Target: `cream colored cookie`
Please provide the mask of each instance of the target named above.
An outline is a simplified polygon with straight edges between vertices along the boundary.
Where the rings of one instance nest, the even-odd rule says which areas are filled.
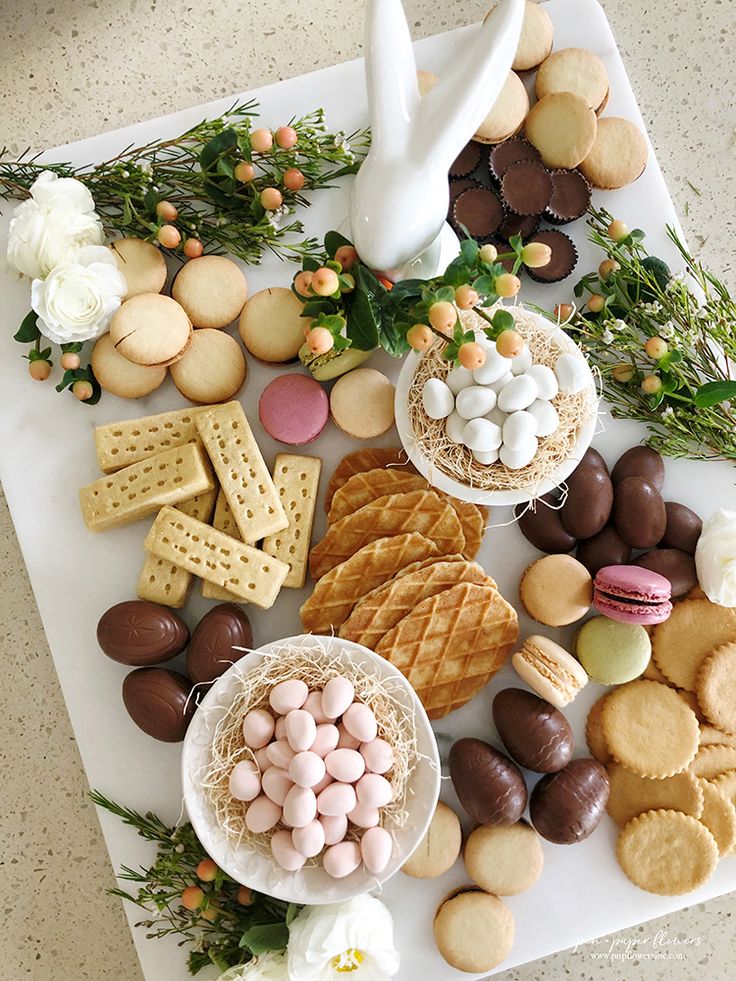
[[[671,683],[681,688],[694,691],[696,687],[698,670],[708,654],[716,648],[732,642],[736,634],[736,609],[713,604],[708,599],[685,599],[675,604],[669,618],[655,627],[652,638],[653,657],[658,667]]]
[[[235,262],[223,256],[207,255],[190,260],[181,267],[172,284],[171,295],[187,312],[195,328],[206,328],[219,329],[226,326],[238,318],[247,299],[248,288],[245,276]]]
[[[420,96],[423,97],[437,85],[438,77],[435,73],[426,71],[419,70],[417,73],[417,80]]]
[[[696,680],[696,688],[698,701],[709,721],[715,726],[731,734],[736,734],[736,642],[717,648],[706,656],[699,669]]]
[[[125,299],[144,293],[159,293],[164,288],[168,271],[163,254],[151,243],[141,239],[124,237],[111,242],[109,246],[117,261],[118,267],[126,282],[127,288]]]
[[[536,67],[546,59],[552,49],[553,44],[554,30],[552,22],[545,9],[533,0],[527,0],[520,36],[512,66],[515,71],[527,71]],[[488,16],[497,8],[493,7]]]
[[[541,876],[543,865],[543,854],[540,837],[530,825],[522,821],[509,826],[479,826],[471,832],[464,849],[464,862],[469,875],[474,882],[488,892],[501,896],[516,895],[530,888]]]
[[[96,341],[91,354],[91,364],[94,374],[103,390],[123,398],[134,399],[144,397],[159,387],[166,378],[167,367],[155,365],[151,366],[134,364],[116,350],[109,333],[106,333]]]
[[[736,842],[736,809],[731,801],[714,782],[702,779],[699,781],[703,796],[703,808],[699,818],[700,822],[711,832],[717,844],[721,856],[728,854]]]
[[[511,70],[507,79],[495,103],[479,126],[473,138],[477,142],[489,144],[501,142],[515,134],[520,130],[529,111],[529,98],[521,79]]]
[[[595,113],[581,96],[570,92],[558,92],[544,97],[533,106],[526,119],[525,136],[539,151],[547,167],[572,169],[580,165],[589,154],[596,138],[597,120]]]
[[[291,290],[283,287],[272,287],[256,292],[245,304],[240,315],[239,332],[246,349],[256,358],[267,363],[282,364],[296,359],[300,348],[304,342],[304,327],[309,321],[301,316],[304,306]]]
[[[607,767],[610,784],[610,792],[607,804],[607,812],[621,828],[631,819],[646,811],[663,808],[682,812],[699,819],[703,808],[703,794],[697,778],[688,769],[664,779],[655,779],[643,777],[612,760]]]
[[[176,386],[185,398],[199,404],[213,404],[228,401],[239,391],[246,377],[246,365],[244,355],[237,341],[228,334],[214,329],[201,329],[194,332],[190,346],[183,357],[171,367],[171,376]]]
[[[113,317],[110,326],[110,337],[117,351],[127,359],[139,365],[158,366],[170,365],[182,357],[191,339],[192,329],[189,317],[179,303],[169,297],[155,293],[143,293],[133,297],[122,304]]]
[[[333,420],[337,426],[349,435],[357,439],[368,439],[379,436],[388,431],[394,423],[394,386],[387,377],[377,370],[369,368],[358,368],[337,379],[330,396],[330,408]]]
[[[442,903],[435,916],[433,927],[435,942],[440,953],[447,963],[460,970],[472,973],[484,973],[494,968],[507,957],[513,944],[515,928],[513,916],[510,910],[502,900],[481,890],[465,889],[450,896]]]
[[[402,867],[402,871],[411,877],[423,879],[441,876],[452,867],[459,855],[462,843],[462,831],[458,815],[443,802],[439,801],[427,831],[414,852]]]
[[[585,729],[586,742],[591,755],[600,763],[607,765],[611,758],[602,728],[601,717],[604,704],[607,697],[607,692],[595,702],[588,713]]]
[[[644,135],[638,127],[628,120],[617,117],[606,117],[599,120],[595,140],[589,152],[580,164],[580,170],[586,178],[594,187],[602,189],[616,189],[632,183],[640,177],[647,165],[648,149]]]
[[[570,92],[580,95],[593,110],[600,112],[607,99],[609,88],[608,75],[602,61],[590,51],[580,48],[566,48],[551,54],[540,67],[535,80],[536,98],[541,99],[550,94],[557,92]]]

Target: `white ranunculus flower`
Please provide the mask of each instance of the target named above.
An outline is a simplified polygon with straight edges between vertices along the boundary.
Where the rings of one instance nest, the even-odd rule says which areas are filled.
[[[33,279],[42,279],[60,262],[71,260],[78,249],[90,245],[101,245],[104,241],[104,233],[101,221],[96,213],[92,196],[84,184],[74,178],[59,178],[55,172],[43,171],[30,188],[31,197],[17,207],[10,222],[7,246],[7,258],[10,265],[19,272]]]
[[[287,950],[290,981],[345,981],[349,977],[351,981],[386,981],[397,974],[400,964],[400,957],[394,946],[392,917],[389,911],[379,900],[367,895],[362,895],[343,903],[304,908],[289,926],[290,936]]]
[[[106,330],[113,315],[120,305],[127,288],[125,280],[119,270],[113,253],[103,246],[86,246],[78,251],[73,260],[61,262],[43,279],[34,279],[31,288],[31,306],[38,316],[38,327],[42,334],[57,344],[80,342],[96,338]]]
[[[285,952],[268,952],[257,957],[246,964],[230,968],[219,977],[216,981],[289,981]]]

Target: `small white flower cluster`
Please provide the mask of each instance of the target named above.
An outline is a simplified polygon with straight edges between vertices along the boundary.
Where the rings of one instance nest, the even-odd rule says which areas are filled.
[[[43,171],[30,188],[30,197],[16,208],[10,223],[7,246],[7,259],[12,268],[31,279],[31,305],[38,317],[38,330],[56,344],[77,343],[96,338],[106,330],[126,291],[126,284],[112,252],[103,246],[104,232],[90,192],[80,181],[72,178],[60,178],[55,172]]]

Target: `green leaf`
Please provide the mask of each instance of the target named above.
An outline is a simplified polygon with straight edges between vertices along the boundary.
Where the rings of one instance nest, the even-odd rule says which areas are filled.
[[[725,401],[736,399],[736,381],[717,381],[703,384],[697,391],[694,396],[693,400],[696,406],[703,408],[711,407]]]
[[[30,311],[22,321],[18,330],[13,339],[21,343],[33,343],[41,336],[37,326],[37,315],[34,311]]]
[[[574,289],[574,293],[575,297],[580,298],[583,294],[586,287],[582,280],[575,285]]]
[[[324,298],[317,298],[308,300],[304,305],[301,316],[306,317],[317,317],[323,313],[327,313],[335,309],[335,302],[328,297]]]
[[[380,297],[387,291],[368,268],[361,264],[355,264],[353,273],[356,285],[354,291],[345,297],[348,314],[347,334],[356,350],[369,351],[378,346],[381,317]]]
[[[243,934],[239,942],[239,947],[249,950],[255,956],[269,951],[285,949],[289,940],[288,928],[285,923],[272,923],[252,926]]]
[[[285,922],[288,927],[294,920],[300,911],[300,907],[294,903],[289,903],[286,913],[285,918]]]
[[[352,247],[352,243],[337,231],[331,230],[326,233],[324,240],[324,247],[328,256],[333,259],[338,249],[343,246],[348,246]]]
[[[517,234],[511,237],[508,242],[510,249],[514,251],[519,256],[523,247],[523,241],[521,236]]]
[[[454,343],[451,343],[447,345],[442,353],[444,358],[450,361],[455,361],[458,355],[458,345]]]
[[[304,256],[302,263],[302,270],[307,271],[313,272],[322,267],[316,259],[308,256]]]
[[[494,293],[494,277],[485,273],[479,277],[472,283],[472,286],[482,297],[486,297]]]
[[[471,275],[470,269],[461,256],[452,261],[448,266],[443,277],[446,283],[454,288],[456,288],[469,282]]]
[[[72,343],[66,343],[61,345],[61,349],[63,353],[78,353],[82,350],[83,346],[83,342],[74,342]]]
[[[453,303],[455,298],[455,292],[453,286],[443,286],[436,290],[434,297],[435,302],[448,302]]]
[[[480,249],[477,242],[473,238],[463,239],[460,245],[461,258],[464,263],[472,267],[477,263]],[[452,264],[458,261],[454,259]]]
[[[209,171],[219,158],[237,148],[238,144],[237,132],[232,128],[226,128],[219,133],[208,142],[203,148],[200,154],[199,159],[200,166],[203,172]]]
[[[409,346],[406,340],[406,336],[411,324],[401,320],[395,319],[393,310],[384,309],[379,339],[380,346],[392,357],[401,357],[410,350]]]
[[[499,333],[505,330],[513,329],[515,324],[514,318],[508,310],[499,309],[494,313],[493,320],[493,325]]]

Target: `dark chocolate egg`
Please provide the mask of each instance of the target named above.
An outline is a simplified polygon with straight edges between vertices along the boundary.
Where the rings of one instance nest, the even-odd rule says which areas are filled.
[[[613,504],[613,486],[607,472],[598,467],[578,466],[566,481],[568,489],[567,497],[559,515],[563,526],[568,533],[576,538],[589,538],[597,534],[608,522]]]
[[[178,742],[183,739],[190,721],[197,707],[194,698],[189,698],[192,686],[187,678],[177,672],[157,667],[143,667],[130,672],[124,680],[122,688],[123,700],[129,715],[139,728],[155,739],[166,742]]]
[[[97,628],[97,640],[104,653],[112,659],[120,663],[137,667],[161,663],[178,655],[187,645],[189,638],[188,626],[171,610],[148,601],[136,600],[118,603],[106,611],[100,619]]]
[[[660,543],[660,547],[679,549],[689,553],[694,554],[702,529],[702,520],[696,513],[686,506],[676,502],[665,502],[665,507],[667,518],[665,533]]]
[[[526,539],[538,549],[549,554],[566,553],[575,547],[576,539],[565,530],[561,523],[559,507],[556,495],[549,493],[534,502],[532,507],[528,502],[516,505],[515,512],[519,528]]]
[[[631,548],[623,541],[613,525],[609,524],[594,536],[579,542],[576,557],[586,568],[593,577],[602,568],[608,565],[628,564],[631,554]]]
[[[470,817],[478,823],[486,825],[510,825],[519,820],[524,811],[527,801],[527,791],[523,776],[515,763],[488,743],[475,738],[463,738],[456,741],[451,748],[449,759],[450,773],[454,787],[461,804]]]
[[[622,455],[615,465],[611,474],[612,483],[616,486],[625,479],[632,476],[641,477],[657,490],[661,491],[664,483],[665,471],[663,460],[659,453],[647,446],[638,445],[631,448]]]
[[[692,555],[682,550],[674,548],[655,548],[654,550],[638,557],[632,564],[660,574],[670,581],[672,598],[677,598],[684,595],[697,584],[697,574],[694,560]]]
[[[562,770],[542,777],[532,790],[530,804],[531,821],[538,833],[548,840],[558,844],[570,844],[584,840],[595,830],[604,815],[610,790],[609,778],[605,769],[601,764],[590,758],[579,758],[571,761]]]
[[[633,548],[646,549],[658,544],[664,534],[666,525],[666,512],[663,499],[656,488],[641,477],[631,476],[624,479],[616,486],[613,511],[615,527],[622,540]]]
[[[560,770],[570,761],[574,748],[574,739],[571,727],[563,713],[543,699],[523,689],[507,688],[497,693],[492,704],[493,720],[500,738],[511,756],[518,764],[536,772],[550,773]]]
[[[242,658],[248,652],[234,648],[251,648],[253,640],[251,625],[247,616],[237,605],[225,603],[213,608],[202,618],[193,632],[187,652],[186,662],[188,675],[194,683],[210,683],[227,671],[232,664]]]

